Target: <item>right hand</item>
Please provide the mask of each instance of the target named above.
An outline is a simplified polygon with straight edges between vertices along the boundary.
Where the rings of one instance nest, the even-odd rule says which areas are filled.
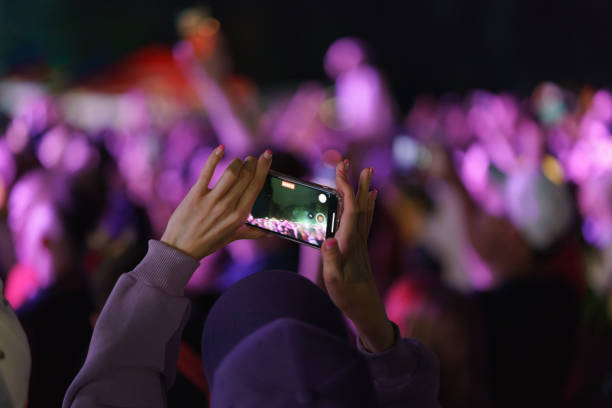
[[[271,152],[267,150],[257,159],[251,156],[247,157],[244,162],[235,158],[228,166],[215,186],[210,190],[209,185],[216,168],[224,154],[224,148],[222,144],[212,152],[204,166],[197,181],[171,216],[161,241],[199,260],[235,240],[259,238],[267,235],[265,231],[246,226],[245,222],[266,179],[272,160]]]
[[[341,311],[352,321],[363,344],[370,351],[378,352],[390,348],[394,341],[394,331],[387,317],[384,305],[374,282],[370,265],[367,244],[377,192],[369,190],[373,169],[365,169],[361,171],[357,198],[347,178],[348,170],[348,160],[338,164],[336,171],[336,184],[343,203],[343,208],[340,224],[334,238],[327,239],[322,246],[323,276],[326,288],[332,300]]]

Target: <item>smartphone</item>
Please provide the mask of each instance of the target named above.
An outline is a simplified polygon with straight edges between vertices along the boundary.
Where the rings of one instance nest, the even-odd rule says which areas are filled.
[[[325,239],[334,236],[339,220],[338,206],[339,197],[336,191],[332,188],[297,179],[271,170],[257,199],[247,220],[247,225],[266,230],[289,240],[314,247],[320,248]]]

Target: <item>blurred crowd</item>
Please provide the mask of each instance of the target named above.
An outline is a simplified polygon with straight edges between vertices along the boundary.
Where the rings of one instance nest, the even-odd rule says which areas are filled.
[[[29,407],[58,406],[66,389],[82,365],[97,316],[119,275],[132,269],[145,254],[148,239],[159,239],[173,210],[194,183],[209,152],[222,142],[229,158],[243,157],[269,147],[274,153],[274,170],[334,187],[334,164],[348,156],[354,177],[362,167],[374,167],[373,183],[380,192],[369,243],[372,268],[391,319],[399,325],[403,335],[419,339],[439,356],[441,367],[440,405],[447,407],[563,406],[608,406],[612,401],[612,353],[610,331],[612,309],[612,94],[604,89],[567,89],[552,83],[541,83],[529,96],[475,90],[464,95],[419,96],[407,112],[400,112],[382,73],[376,68],[365,45],[355,38],[340,38],[328,48],[323,63],[329,80],[263,88],[233,71],[221,24],[202,9],[190,9],[177,18],[182,40],[173,47],[148,46],[99,74],[65,89],[53,90],[25,74],[15,74],[0,81],[0,276],[5,282],[5,292],[27,333],[32,353]],[[188,286],[194,307],[181,344],[177,383],[168,396],[170,406],[207,406],[208,390],[197,351],[205,315],[219,294],[240,278],[262,269],[290,269],[319,282],[317,250],[276,238],[234,243],[205,259]]]

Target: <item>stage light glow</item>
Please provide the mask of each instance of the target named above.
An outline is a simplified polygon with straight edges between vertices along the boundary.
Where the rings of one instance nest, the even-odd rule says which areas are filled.
[[[398,167],[405,169],[411,168],[417,165],[419,158],[419,147],[417,142],[412,138],[406,135],[400,135],[393,140],[392,152],[393,158]]]

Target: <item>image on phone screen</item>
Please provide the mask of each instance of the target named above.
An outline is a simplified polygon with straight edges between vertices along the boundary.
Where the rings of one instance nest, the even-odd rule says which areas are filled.
[[[333,190],[271,172],[268,176],[247,220],[247,224],[275,233],[288,239],[316,247],[320,247],[326,238],[333,236],[337,222],[338,196]]]

